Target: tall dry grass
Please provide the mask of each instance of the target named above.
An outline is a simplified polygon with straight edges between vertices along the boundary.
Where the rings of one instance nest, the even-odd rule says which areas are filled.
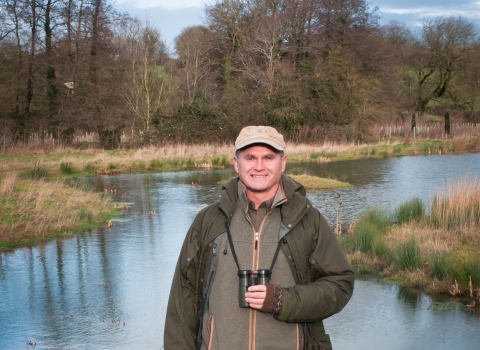
[[[102,198],[97,194],[76,189],[59,182],[54,183],[35,180],[20,180],[12,175],[7,175],[2,184],[2,191],[8,178],[8,189],[9,197],[2,197],[0,211],[0,242],[12,242],[35,238],[43,238],[62,233],[72,232],[85,225],[93,224],[106,219],[111,212],[111,206],[108,198]]]
[[[457,181],[449,180],[437,193],[433,198],[430,209],[429,220],[431,226],[437,228],[447,231],[454,231],[469,232],[480,226],[480,179],[472,179],[467,175]],[[480,238],[480,230],[473,230],[478,234],[476,238]]]
[[[8,172],[1,181],[0,190],[0,197],[6,200],[9,200],[14,191],[15,183],[17,179],[17,175],[18,176],[16,172]]]
[[[466,293],[470,279],[476,287],[480,287],[480,256],[478,252],[480,248],[480,179],[465,176],[459,179],[447,181],[432,197],[429,211],[424,215],[422,205],[415,200],[402,204],[390,218],[397,219],[401,211],[408,211],[401,216],[406,220],[395,220],[400,224],[380,229],[382,221],[371,220],[372,211],[365,213],[351,236],[347,236],[342,240],[354,263],[366,264],[383,276],[401,280],[411,287],[422,288],[431,292],[448,293],[455,279],[460,285],[460,293]],[[411,210],[417,214],[412,216]],[[385,212],[384,217],[390,217]]]
[[[286,148],[286,154],[300,154],[323,153],[340,153],[360,149],[367,146],[366,144],[347,143],[343,144],[329,143],[328,142],[321,144],[299,144],[287,143]]]

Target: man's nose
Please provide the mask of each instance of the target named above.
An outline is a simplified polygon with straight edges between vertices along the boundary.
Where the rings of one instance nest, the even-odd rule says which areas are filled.
[[[262,159],[258,158],[255,162],[254,167],[255,170],[263,170],[264,166],[264,163]]]

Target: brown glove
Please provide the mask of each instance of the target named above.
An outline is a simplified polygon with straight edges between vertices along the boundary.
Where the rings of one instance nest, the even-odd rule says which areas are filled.
[[[279,314],[282,308],[282,298],[283,294],[280,286],[272,284],[266,284],[266,295],[261,311],[275,315]]]

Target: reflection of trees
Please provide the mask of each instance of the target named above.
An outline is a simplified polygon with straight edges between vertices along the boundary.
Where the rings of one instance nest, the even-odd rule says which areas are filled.
[[[421,302],[422,294],[419,293],[415,291],[407,289],[408,288],[398,288],[398,290],[397,299],[406,305],[411,309],[414,313]]]
[[[326,178],[333,177],[339,180],[346,179],[346,181],[356,186],[363,185],[367,185],[377,183],[383,183],[385,180],[385,176],[389,173],[392,166],[390,160],[380,159],[368,159],[370,160],[348,161],[325,163],[315,163],[311,162],[304,165],[300,165],[300,167],[305,167],[307,172],[313,175]],[[299,167],[299,164],[287,166],[289,167]]]

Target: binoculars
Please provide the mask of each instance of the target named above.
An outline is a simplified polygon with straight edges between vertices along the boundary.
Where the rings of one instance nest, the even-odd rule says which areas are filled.
[[[245,294],[250,286],[268,284],[270,281],[271,271],[267,269],[264,269],[255,271],[249,270],[238,270],[239,282],[238,296],[239,298],[239,306],[242,308],[248,308],[249,304],[245,300]]]

